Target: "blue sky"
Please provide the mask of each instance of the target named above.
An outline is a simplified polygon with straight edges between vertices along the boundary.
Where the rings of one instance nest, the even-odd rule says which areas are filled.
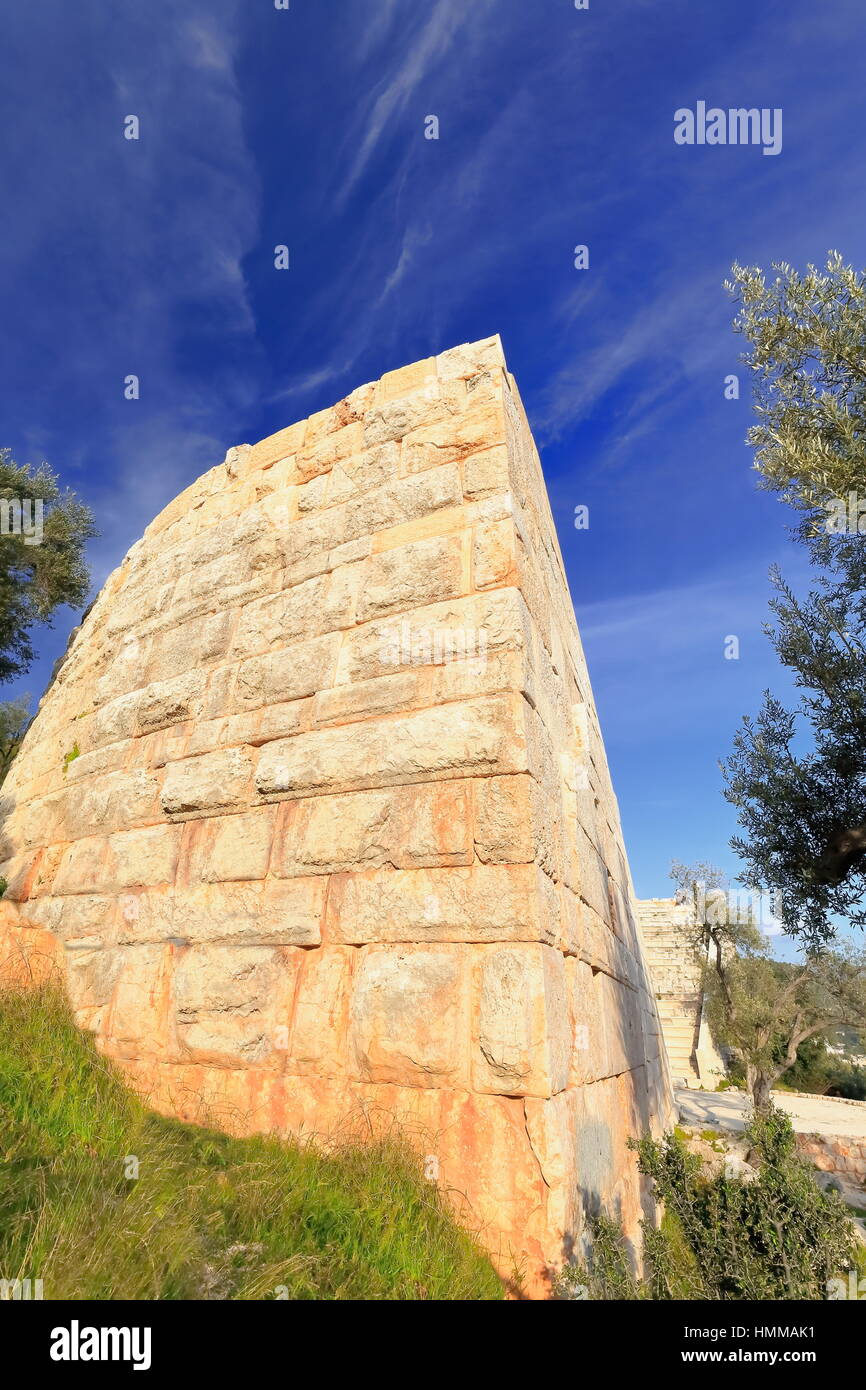
[[[866,9],[860,0],[727,0],[723,6],[671,0],[593,0],[584,12],[568,0],[292,0],[287,12],[267,0],[114,0],[43,1],[4,15],[0,377],[2,440],[20,461],[48,461],[94,508],[101,534],[90,550],[97,588],[157,510],[236,442],[256,440],[399,365],[499,331],[538,440],[587,654],[639,896],[669,894],[668,861],[706,859],[737,869],[726,843],[736,827],[717,772],[741,715],[756,708],[763,687],[787,688],[763,633],[771,562],[801,584],[806,568],[785,533],[790,517],[773,497],[756,491],[745,441],[751,402],[724,400],[723,383],[740,353],[722,283],[731,263],[821,262],[832,246],[860,267],[866,264],[866,183],[864,172]],[[674,110],[696,104],[783,109],[783,152],[767,158],[758,147],[676,146]],[[20,686],[38,696],[76,615],[36,638],[41,659]],[[140,376],[141,400],[123,400],[123,378]],[[290,246],[291,270],[274,270],[275,244]],[[140,117],[140,140],[122,138],[126,115]],[[590,506],[589,530],[574,530],[575,505]],[[589,269],[574,269],[575,244],[590,246]],[[739,636],[740,660],[724,660],[724,639]],[[424,139],[425,117],[439,117],[440,140]]]

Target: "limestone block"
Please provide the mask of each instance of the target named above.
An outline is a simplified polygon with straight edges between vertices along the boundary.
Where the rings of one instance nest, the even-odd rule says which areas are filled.
[[[304,953],[297,989],[291,1035],[285,1063],[288,1072],[328,1076],[345,1074],[348,1064],[348,1023],[351,988],[357,953],[350,948],[328,946],[319,951]]]
[[[536,812],[533,779],[527,774],[504,777],[490,777],[479,780],[475,790],[475,846],[479,859],[486,863],[530,863],[537,857],[539,837],[544,831]]]
[[[168,766],[161,794],[161,805],[165,815],[181,815],[206,811],[210,812],[242,805],[249,797],[253,764],[249,752],[239,747],[183,760]]]
[[[645,1058],[641,1000],[635,991],[622,982],[600,972],[595,978],[600,988],[601,1006],[605,1033],[607,1066],[609,1074],[618,1075],[640,1065]]]
[[[108,838],[108,860],[110,868],[112,890],[153,886],[173,882],[177,865],[182,828],[163,824],[115,833]]]
[[[68,785],[89,777],[120,770],[126,765],[134,745],[133,739],[125,739],[115,743],[109,744],[89,752],[83,752],[66,764],[65,778]]]
[[[370,537],[370,553],[376,554],[415,542],[441,536],[464,536],[467,527],[476,520],[468,506],[458,505],[445,507],[381,529]]]
[[[65,823],[68,794],[64,792],[35,798],[20,808],[16,815],[17,831],[23,848],[28,849],[65,838]],[[14,841],[10,841],[10,817],[7,812],[2,832],[4,847],[3,858],[8,857],[14,850]]]
[[[400,447],[395,441],[388,441],[337,462],[325,479],[324,497],[321,505],[334,506],[387,483],[397,475],[400,456]]]
[[[385,373],[376,386],[375,400],[379,403],[384,403],[426,388],[437,382],[437,360],[431,357],[416,363]]]
[[[349,684],[342,684],[318,693],[313,701],[312,724],[316,729],[335,724],[345,724],[378,716],[428,707],[437,703],[430,673],[426,670],[410,669],[394,669],[388,665],[389,674]],[[390,662],[394,648],[389,634],[384,634],[381,645],[382,657]],[[488,693],[477,686],[467,694]],[[399,637],[397,637],[397,652],[399,657]]]
[[[532,943],[488,948],[478,954],[478,1000],[477,1045],[473,1052],[473,1084],[476,1091],[502,1094],[550,1096],[563,1089],[568,1082],[571,1035],[564,960],[559,951]]]
[[[187,856],[188,881],[209,883],[264,879],[267,874],[276,816],[276,808],[263,808],[246,813],[190,823]]]
[[[98,836],[74,841],[64,855],[54,883],[55,893],[91,893],[113,888],[113,865],[109,856],[107,836]]]
[[[311,444],[305,444],[296,455],[296,468],[299,479],[304,482],[330,470],[342,460],[361,452],[365,445],[379,441],[365,439],[364,427],[359,420],[348,424],[324,436]]]
[[[303,421],[278,431],[273,435],[253,446],[249,460],[250,469],[267,469],[280,460],[296,454],[304,442],[307,422]]]
[[[92,737],[94,747],[113,743],[130,738],[135,734],[139,701],[139,693],[137,689],[111,700],[98,709],[93,720]]]
[[[357,613],[366,573],[366,566],[361,563],[346,563],[335,566],[330,556],[331,569],[320,613],[322,629],[329,633],[352,627],[357,620]]]
[[[477,410],[467,411],[460,415],[421,425],[406,432],[403,441],[403,468],[407,473],[415,474],[453,460],[461,460],[504,439],[505,427],[501,403],[495,400],[483,402]]]
[[[273,1039],[282,992],[286,988],[287,972],[291,967],[277,949],[253,946],[191,947],[180,952],[175,977],[175,998],[178,1038],[184,1053],[193,1060],[214,1065],[236,1066],[261,1062],[274,1056]]]
[[[317,512],[294,521],[290,520],[290,504],[293,499],[285,499],[279,493],[262,504],[270,513],[281,532],[283,562],[286,568],[285,582],[294,585],[328,570],[328,558],[330,551],[347,539],[347,508],[336,507],[324,512]],[[353,529],[355,537],[366,534],[366,527],[357,524]]]
[[[444,778],[525,770],[527,753],[520,706],[506,696],[411,713],[402,719],[367,720],[362,726],[351,725],[308,733],[267,745],[262,752],[256,775],[256,787],[260,795],[300,797],[342,790],[353,790]]]
[[[368,557],[372,552],[372,536],[363,536],[336,546],[330,553],[328,559],[328,569],[334,569],[342,565],[353,564]]]
[[[364,424],[364,445],[370,447],[391,440],[401,440],[412,431],[424,425],[429,425],[442,420],[448,420],[452,425],[462,402],[460,392],[443,393],[437,382],[433,381],[428,387],[384,402],[369,411]]]
[[[479,500],[498,494],[508,494],[510,486],[509,457],[507,447],[503,444],[496,444],[491,447],[479,450],[466,458],[463,465],[464,487],[464,494],[467,499]]]
[[[262,500],[262,502],[246,507],[237,520],[231,544],[233,557],[237,568],[236,581],[229,591],[230,602],[237,596],[243,602],[247,596],[251,597],[258,591],[273,591],[280,583],[279,571],[282,561],[282,529]],[[248,583],[243,582],[246,575],[250,577]]]
[[[164,767],[166,763],[178,762],[180,758],[196,758],[201,753],[213,753],[219,748],[229,748],[236,744],[256,744],[260,721],[259,710],[250,710],[250,714],[236,714],[218,719],[205,719],[199,721],[179,748],[153,748],[154,766]]]
[[[279,647],[286,647],[293,643],[309,640],[320,632],[321,610],[327,586],[326,576],[317,576],[280,593],[255,600],[241,609],[231,649],[231,657],[243,659]]]
[[[67,949],[65,962],[67,975],[69,998],[79,1026],[95,1032],[100,1030],[105,1012],[113,995],[123,962],[122,952],[116,948],[99,949]]]
[[[473,547],[473,564],[474,584],[477,589],[485,589],[510,583],[515,576],[516,560],[516,537],[513,523],[509,520],[499,520],[479,526],[475,529]]]
[[[455,464],[445,464],[429,471],[418,477],[409,477],[374,490],[360,498],[343,517],[343,536],[339,539],[352,539],[427,516],[437,511],[458,506],[462,503],[462,488],[459,469]],[[328,515],[334,515],[338,509],[333,509]]]
[[[339,649],[339,635],[333,634],[263,656],[251,658],[240,666],[237,684],[237,701],[244,709],[307,697],[331,684]]]
[[[68,898],[53,897],[31,898],[20,906],[18,920],[53,933],[57,943],[69,940],[93,949],[114,942],[113,923],[114,899],[100,894],[79,894]]]
[[[54,893],[71,894],[78,892],[119,892],[128,888],[149,887],[154,884],[171,883],[177,868],[180,828],[172,826],[148,826],[142,830],[117,831],[114,835],[87,838],[75,841],[65,852],[54,882]]]
[[[234,713],[234,690],[237,678],[237,665],[217,666],[209,675],[201,715],[201,720],[208,721]]]
[[[121,1058],[174,1056],[177,1050],[173,1021],[172,991],[174,972],[174,950],[169,945],[142,945],[127,948],[123,953],[115,987],[105,1013],[101,1036],[103,1045],[110,1055]]]
[[[369,563],[358,613],[358,622],[364,622],[376,617],[459,597],[464,588],[463,546],[459,537],[444,537],[421,541],[376,555]]]
[[[473,858],[471,833],[470,788],[466,782],[453,782],[357,792],[309,799],[295,804],[273,864],[272,873],[288,876],[344,872],[389,866],[402,868],[452,864],[470,864]]]
[[[406,948],[397,951],[371,948],[364,951],[356,971],[351,1003],[350,1041],[356,1075],[364,1080],[430,1087],[465,1083],[468,1047],[469,977],[465,952],[458,948]]]
[[[583,1092],[575,1090],[564,1090],[549,1098],[527,1097],[525,1104],[527,1136],[544,1179],[545,1221],[552,1235],[557,1233],[562,1250],[576,1255],[582,1248],[582,1240],[586,1231],[579,1172],[576,1162],[575,1136],[584,1120]]]
[[[604,1005],[603,986],[597,982],[607,978],[595,973],[588,962],[568,956],[564,962],[568,989],[573,1043],[570,1058],[570,1080],[573,1085],[581,1086],[598,1080],[610,1074],[612,1070],[608,1063],[607,1042],[603,1009]]]
[[[193,886],[176,896],[172,920],[173,935],[178,939],[195,943],[222,942],[279,945],[315,946],[320,944],[327,880],[319,876],[260,882],[224,882]]]
[[[528,615],[518,590],[507,588],[482,595],[460,598],[416,608],[408,618],[377,618],[348,633],[341,649],[335,685],[374,678],[393,668],[396,655],[402,664],[427,665],[453,651],[468,650],[485,658],[500,650],[525,650],[528,642]]]
[[[146,683],[146,673],[151,643],[150,639],[140,640],[127,628],[121,637],[120,648],[103,676],[98,679],[95,686],[95,700],[101,705],[138,689]],[[130,620],[140,621],[147,609],[139,608],[135,616],[129,615]]]
[[[471,378],[480,372],[502,368],[504,361],[502,344],[499,336],[495,335],[487,339],[471,344],[464,344],[445,351],[437,357],[437,375],[441,381]]]
[[[257,734],[248,741],[257,745],[284,738],[299,732],[307,731],[312,721],[314,702],[312,698],[277,703],[264,707],[258,714]]]
[[[566,867],[566,881],[593,909],[603,920],[609,920],[611,913],[607,867],[596,847],[574,822],[567,822],[565,841],[567,850]]]
[[[77,837],[95,833],[106,828],[112,830],[151,820],[157,816],[158,778],[144,769],[109,773],[89,783],[68,797],[65,808],[65,824],[69,835]]]
[[[376,870],[333,877],[328,897],[326,925],[329,939],[358,944],[369,942],[489,942],[507,940],[555,942],[559,929],[556,889],[534,865],[496,866],[477,865],[472,867],[438,868],[410,870]]]
[[[152,732],[173,724],[195,718],[201,708],[201,700],[206,682],[203,672],[196,671],[165,681],[154,682],[142,690],[137,710],[137,733]]]

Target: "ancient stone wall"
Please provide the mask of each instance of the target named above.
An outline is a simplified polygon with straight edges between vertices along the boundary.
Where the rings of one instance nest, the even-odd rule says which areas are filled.
[[[657,1003],[673,1083],[715,1090],[726,1070],[725,1061],[713,1042],[705,1012],[702,980],[703,970],[694,952],[694,907],[669,899],[636,900],[636,913]]]
[[[627,1137],[670,1120],[670,1091],[656,1008],[634,919],[621,827],[539,460],[497,338],[392,372],[330,408],[255,445],[237,447],[161,512],[110,578],[74,640],[4,787],[4,959],[17,961],[57,945],[77,1018],[160,1109],[241,1129],[327,1136],[399,1122],[424,1149],[429,1172],[461,1198],[505,1274],[522,1265],[531,1289],[581,1241],[585,1210],[606,1204],[636,1241],[642,1194]]]

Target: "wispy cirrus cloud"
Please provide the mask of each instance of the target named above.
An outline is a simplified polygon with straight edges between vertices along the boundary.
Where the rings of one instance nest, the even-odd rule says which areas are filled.
[[[357,152],[343,181],[341,199],[347,201],[363,176],[386,129],[398,118],[412,98],[417,96],[420,84],[453,47],[466,28],[482,22],[495,0],[475,0],[470,7],[461,0],[440,0],[427,10],[427,17],[401,43],[399,50],[400,60],[377,85],[377,92],[369,115],[365,121],[365,131]],[[385,24],[390,25],[393,13],[386,16]]]

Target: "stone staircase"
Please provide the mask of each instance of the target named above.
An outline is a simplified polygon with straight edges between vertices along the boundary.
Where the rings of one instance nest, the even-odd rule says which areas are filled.
[[[637,900],[636,910],[644,945],[645,955],[653,983],[673,1083],[694,1088],[714,1084],[712,1080],[702,1078],[696,1053],[701,1041],[701,1004],[700,969],[694,957],[689,929],[690,908],[671,899]]]

